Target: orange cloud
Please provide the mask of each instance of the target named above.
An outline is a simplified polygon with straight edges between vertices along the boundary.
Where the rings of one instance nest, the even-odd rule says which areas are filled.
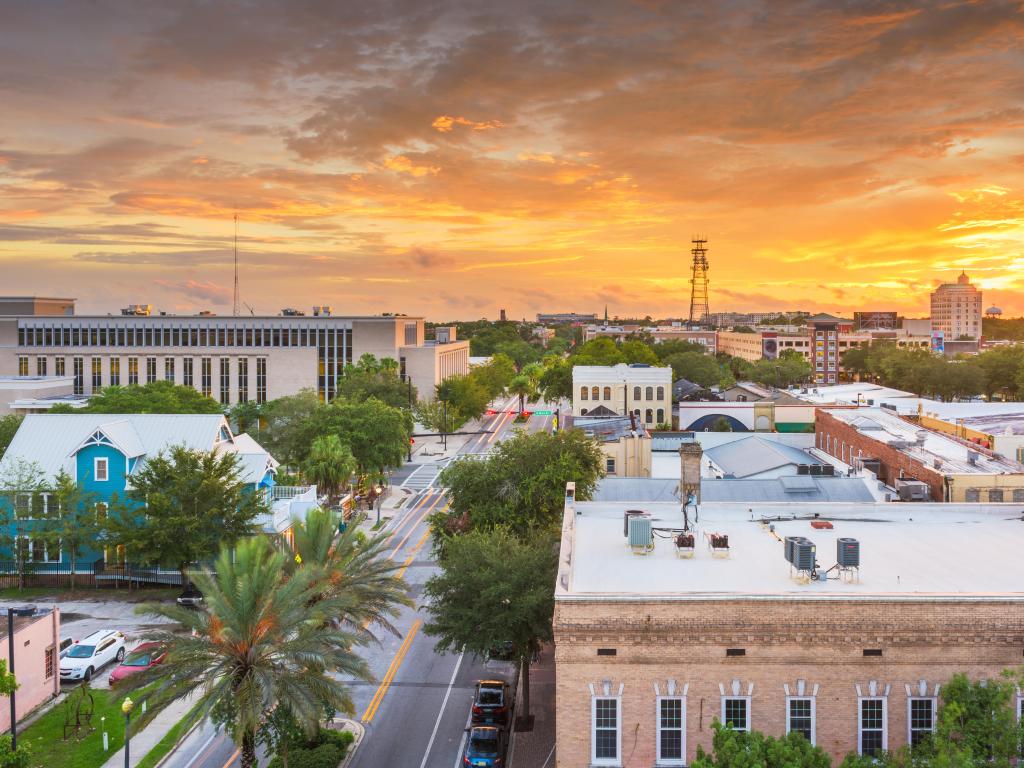
[[[497,120],[479,122],[470,120],[464,117],[453,117],[446,115],[436,117],[430,125],[439,132],[446,133],[451,132],[456,125],[469,127],[472,131],[485,131],[495,129],[502,127],[502,123]]]

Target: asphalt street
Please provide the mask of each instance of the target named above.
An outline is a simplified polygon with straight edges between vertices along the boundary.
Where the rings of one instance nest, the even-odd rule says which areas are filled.
[[[500,677],[511,680],[515,669],[508,662],[477,660],[468,655],[434,652],[434,641],[421,630],[427,615],[421,603],[424,583],[437,568],[431,556],[427,516],[446,505],[444,490],[431,486],[415,492],[388,524],[388,557],[401,565],[401,573],[409,584],[415,607],[404,609],[395,623],[400,635],[379,634],[380,644],[364,650],[376,682],[349,681],[357,716],[367,733],[355,756],[351,768],[454,768],[459,767],[475,681],[485,677]],[[204,723],[171,755],[164,768],[231,768],[239,763],[237,749],[229,736]],[[497,413],[485,419],[481,428],[488,432],[468,439],[459,454],[482,454],[520,427],[532,432],[551,429],[552,416],[532,416],[526,425],[514,425],[515,397],[498,404]],[[411,472],[407,465],[400,477],[408,477]]]

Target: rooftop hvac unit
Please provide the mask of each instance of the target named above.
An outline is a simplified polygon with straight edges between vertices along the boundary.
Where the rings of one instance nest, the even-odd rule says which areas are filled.
[[[812,541],[802,537],[801,539],[793,543],[793,559],[792,564],[797,570],[804,571],[813,571],[815,566],[816,556],[816,548]]]
[[[641,510],[627,510],[624,514],[624,522],[623,533],[624,537],[628,537],[629,533],[629,520],[634,517],[647,515],[647,513]]]
[[[860,553],[859,540],[852,538],[837,538],[837,562],[840,568],[859,568],[860,562]]]
[[[929,433],[925,430],[920,430],[915,433],[915,439],[918,446],[923,446],[927,439]]]
[[[652,522],[650,517],[645,515],[636,515],[628,518],[628,536],[630,548],[636,553],[646,553],[654,549],[652,526]]]
[[[822,465],[822,470],[821,474],[827,476],[835,476],[835,469],[834,465],[828,464],[826,465]]]
[[[977,465],[980,456],[979,452],[971,450],[967,450],[967,456],[968,462],[972,465]]]
[[[901,479],[896,480],[895,486],[901,501],[909,502],[922,501],[930,501],[931,491],[927,483],[913,479]]]
[[[796,544],[799,542],[805,542],[810,543],[805,537],[799,536],[787,536],[784,540],[785,559],[792,564],[794,561],[794,555]]]

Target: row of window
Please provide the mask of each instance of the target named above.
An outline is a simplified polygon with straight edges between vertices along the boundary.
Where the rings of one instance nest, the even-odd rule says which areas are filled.
[[[647,408],[643,414],[643,420],[645,424],[654,425],[665,424],[665,410],[661,408],[655,409]],[[637,409],[633,412],[638,420],[641,418],[641,410]],[[588,415],[588,409],[584,408],[580,410],[582,416]]]
[[[141,385],[139,357],[127,357],[126,376],[122,381],[121,358],[111,356],[108,360],[108,386]],[[218,396],[221,404],[229,404],[231,391],[231,358],[223,357],[218,360]],[[249,359],[237,357],[236,361],[238,402],[249,402]],[[204,395],[214,397],[212,358],[205,357],[200,359],[200,390]],[[259,403],[266,402],[266,358],[256,358],[256,398]],[[91,391],[95,394],[103,385],[103,357],[94,357],[90,359]],[[72,363],[74,382],[74,394],[85,394],[84,364],[83,357],[74,357]],[[158,380],[158,358],[148,356],[144,359],[145,383],[152,383]],[[183,358],[181,385],[194,387],[194,358]],[[176,382],[176,358],[163,358],[163,380]],[[54,375],[65,376],[65,358],[57,356],[54,360]],[[43,356],[36,359],[37,375],[46,375],[49,360]],[[29,358],[21,355],[18,367],[20,375],[29,375]]]
[[[199,328],[183,326],[139,327],[79,327],[57,326],[53,327],[20,327],[18,345],[24,347],[293,347],[326,346],[328,333],[337,334],[344,332],[351,340],[352,329],[332,328],[309,329],[305,328]],[[416,322],[407,324],[404,337],[406,345],[415,345],[417,341]]]
[[[584,386],[580,386],[580,400],[592,400],[596,401],[600,400],[611,401],[613,396],[612,391],[612,387],[608,386],[601,387],[595,386],[590,387]],[[644,399],[649,401],[654,400],[664,400],[665,396],[665,388],[661,386],[656,387],[648,386],[642,390],[640,386],[633,386],[633,400],[638,401]],[[641,393],[645,395],[641,399]]]
[[[686,738],[687,698],[683,696],[657,696],[655,708],[656,743],[657,764],[665,766],[686,765]],[[591,748],[593,765],[619,766],[622,760],[622,717],[620,696],[595,696],[592,700]],[[886,697],[863,697],[858,700],[857,717],[857,752],[863,755],[872,755],[888,749],[888,701]],[[907,700],[907,741],[915,746],[936,729],[937,699],[933,697],[914,697]],[[812,744],[816,744],[816,699],[811,696],[787,696],[785,700],[786,714],[786,733],[799,732]],[[721,699],[720,720],[734,730],[748,732],[753,729],[751,696],[726,696]]]

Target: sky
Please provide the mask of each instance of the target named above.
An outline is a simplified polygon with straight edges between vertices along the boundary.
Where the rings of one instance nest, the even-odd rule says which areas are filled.
[[[294,0],[284,2],[0,0],[0,294],[76,296],[79,312],[115,313],[127,303],[150,303],[167,312],[232,312],[234,218],[237,214],[242,311],[263,314],[329,303],[337,314],[400,312],[437,320],[532,316],[541,311],[609,312],[612,316],[687,317],[691,237],[708,239],[710,311],[801,309],[811,311],[897,310],[908,316],[927,316],[929,290],[964,271],[1007,316],[1024,315],[1024,13],[1020,2],[730,1],[493,0],[489,2]]]

